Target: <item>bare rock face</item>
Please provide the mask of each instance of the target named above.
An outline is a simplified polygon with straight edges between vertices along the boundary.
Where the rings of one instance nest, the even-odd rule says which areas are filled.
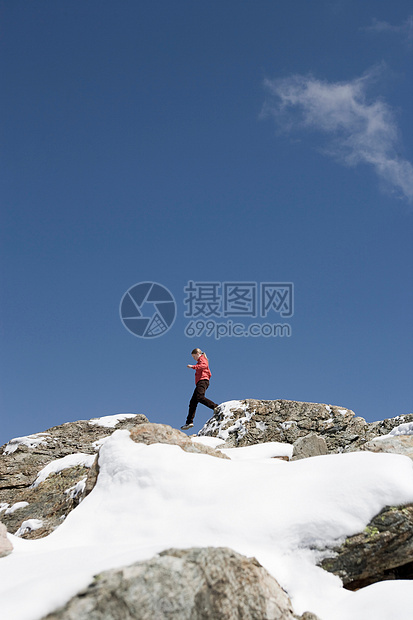
[[[248,399],[236,402],[228,408],[224,403],[216,409],[212,418],[204,425],[199,434],[208,436],[221,437],[225,443],[225,447],[238,447],[273,441],[294,444],[301,438],[315,435],[325,441],[328,453],[347,452],[361,449],[369,441],[378,436],[386,435],[395,427],[403,423],[413,422],[413,414],[399,416],[378,422],[368,423],[361,417],[356,417],[353,411],[346,408],[332,405],[283,400],[261,400]]]
[[[11,553],[13,549],[13,547],[12,543],[8,540],[7,535],[7,529],[4,524],[0,522],[0,558],[1,558]]]
[[[130,435],[131,439],[137,443],[144,443],[148,445],[158,443],[177,445],[184,451],[192,453],[205,454],[219,458],[229,459],[230,458],[218,450],[192,441],[186,434],[168,425],[151,423],[145,423],[131,430]]]
[[[247,558],[227,548],[210,548],[172,549],[163,552],[151,559],[120,569],[106,571],[97,576],[92,584],[73,598],[62,608],[48,615],[43,620],[139,620],[291,620],[300,618],[293,613],[290,599],[274,578],[253,558]],[[313,614],[307,614],[306,619],[318,620]]]
[[[0,449],[0,513],[2,521],[9,532],[27,538],[38,538],[48,535],[58,526],[72,509],[76,507],[87,493],[86,481],[93,458],[86,464],[63,468],[60,472],[51,474],[37,486],[33,486],[41,470],[51,463],[70,455],[96,455],[102,441],[118,429],[130,429],[148,421],[146,416],[140,414],[120,421],[112,428],[99,425],[93,420],[73,422],[54,427],[44,432],[12,440]]]
[[[333,549],[334,556],[323,560],[320,565],[325,569],[339,576],[347,589],[356,590],[376,582],[393,579],[413,579],[413,504],[397,507],[387,507],[375,516],[363,532],[347,538],[340,547]]]
[[[365,420],[354,416],[353,412],[343,407],[294,401],[280,400],[258,400],[249,399],[238,402],[231,409],[231,416],[227,414],[225,407],[221,406],[215,411],[214,415],[205,425],[199,434],[222,437],[226,443],[226,447],[236,447],[274,441],[294,444],[298,439],[313,434],[324,436],[329,452],[338,451],[364,437],[368,426]]]

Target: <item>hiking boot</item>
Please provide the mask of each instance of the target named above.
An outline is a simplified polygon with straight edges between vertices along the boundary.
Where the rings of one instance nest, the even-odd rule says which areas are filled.
[[[182,430],[186,430],[193,427],[195,425],[192,423],[188,423],[190,424],[186,424],[182,426],[181,427]]]

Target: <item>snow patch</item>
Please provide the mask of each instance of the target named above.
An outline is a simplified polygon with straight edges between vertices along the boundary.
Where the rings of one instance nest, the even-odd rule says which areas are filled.
[[[337,412],[344,416],[345,415],[348,413],[348,410],[344,409],[340,409],[336,410],[339,411]]]
[[[223,448],[219,450],[233,460],[269,459],[280,456],[285,456],[292,457],[293,449],[293,445],[287,443],[275,442],[269,442],[265,443],[235,448]]]
[[[219,437],[225,441],[228,437],[230,432],[233,432],[239,428],[242,429],[242,422],[250,419],[253,414],[249,414],[244,418],[240,418],[234,425],[227,429],[223,428],[230,421],[233,416],[233,410],[241,409],[246,412],[247,405],[238,400],[232,400],[219,404],[219,414],[224,418],[219,421],[214,417],[209,420],[198,433],[198,437],[208,433],[217,433]]]
[[[99,451],[99,450],[104,443],[109,439],[110,435],[109,436],[103,437],[99,439],[92,443],[92,447],[97,451]]]
[[[404,423],[394,428],[390,431],[389,436],[411,435],[413,435],[413,422],[408,422],[410,423]]]
[[[287,430],[291,428],[293,426],[297,426],[297,422],[295,421],[288,421],[281,423],[280,426],[283,430]]]
[[[10,440],[6,445],[3,451],[3,454],[10,454],[16,451],[19,446],[23,445],[29,448],[34,448],[38,446],[47,442],[47,437],[51,436],[47,433],[38,433],[30,435],[16,438]]]
[[[224,445],[222,439],[216,437],[202,436],[204,437],[195,436],[191,438],[194,443],[198,443],[212,448],[216,448],[220,445]]]
[[[403,423],[395,427],[387,434],[378,436],[373,438],[373,441],[379,441],[394,437],[401,436],[413,436],[413,422],[408,423]],[[404,417],[405,416],[398,416],[398,418]]]
[[[83,492],[85,490],[87,477],[85,477],[76,484],[63,492],[68,495],[72,499],[73,499]]]
[[[24,521],[14,535],[14,536],[19,537],[31,531],[37,530],[38,529],[42,527],[43,523],[41,520],[37,519],[31,519]]]
[[[30,488],[36,488],[41,483],[45,481],[50,474],[59,472],[65,469],[80,466],[91,467],[95,459],[95,455],[91,455],[82,453],[76,453],[64,457],[51,462],[40,471],[35,481]]]
[[[260,431],[265,432],[267,428],[267,425],[263,422],[261,421],[257,422],[256,420],[255,425],[256,423],[256,429],[257,427]]]
[[[15,511],[28,505],[29,505],[29,502],[25,501],[21,501],[23,502],[18,502],[14,504],[10,507],[6,509],[5,514],[6,515],[14,513]]]
[[[100,417],[101,418],[94,418],[88,421],[90,425],[95,425],[104,427],[109,428],[114,428],[121,421],[127,419],[136,417],[137,414],[131,413],[125,413],[121,414],[118,414]]]
[[[9,507],[9,504],[7,503],[0,503],[0,512],[4,511],[5,510]]]

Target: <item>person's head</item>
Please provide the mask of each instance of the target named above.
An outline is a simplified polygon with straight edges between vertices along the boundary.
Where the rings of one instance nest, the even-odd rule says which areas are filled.
[[[192,350],[191,354],[194,359],[195,361],[196,359],[197,362],[201,355],[205,355],[206,358],[205,352],[204,354],[201,349],[197,348],[196,348]]]

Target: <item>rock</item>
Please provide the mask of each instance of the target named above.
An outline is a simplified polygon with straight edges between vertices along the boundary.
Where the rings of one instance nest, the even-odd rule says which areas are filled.
[[[144,423],[133,429],[130,433],[131,439],[137,443],[144,443],[148,445],[158,443],[177,445],[183,450],[190,453],[205,454],[219,458],[229,459],[230,458],[218,450],[193,441],[184,433],[168,425],[151,423]]]
[[[378,436],[382,436],[388,434],[396,427],[403,424],[408,424],[413,422],[413,414],[404,414],[391,418],[387,418],[383,420],[377,421],[369,424],[369,439],[372,439]]]
[[[379,422],[367,423],[363,418],[355,416],[354,412],[346,408],[332,405],[283,400],[261,400],[248,399],[240,401],[231,401],[220,405],[198,434],[222,438],[227,448],[251,445],[272,441],[285,442],[293,444],[299,439],[314,434],[325,439],[328,453],[348,452],[361,449],[366,443],[376,437],[388,434],[392,429],[401,424],[413,422],[413,414],[409,414],[387,419]]]
[[[224,403],[218,407],[213,416],[205,425],[199,434],[220,437],[225,440],[226,447],[236,447],[274,441],[294,444],[298,439],[314,433],[325,438],[329,452],[343,451],[345,447],[364,436],[368,425],[362,418],[355,417],[353,412],[343,407],[294,401],[280,400],[258,400],[248,399],[241,401],[236,401],[228,407]]]
[[[13,548],[12,544],[9,540],[7,536],[7,530],[6,526],[2,523],[0,521],[0,558],[1,558],[8,555],[12,552]]]
[[[247,558],[227,548],[210,548],[170,549],[149,560],[137,563],[125,568],[106,571],[97,576],[92,584],[73,598],[62,608],[48,615],[43,620],[140,620],[237,620],[292,620],[298,618],[293,611],[290,599],[274,578],[253,558]],[[312,614],[305,617],[316,619]]]
[[[387,507],[375,516],[363,532],[350,537],[340,546],[332,550],[335,556],[324,559],[319,565],[340,577],[347,589],[356,590],[376,582],[392,579],[413,579],[413,504],[397,507]]]
[[[38,538],[48,535],[58,526],[71,510],[77,506],[89,489],[85,487],[89,471],[87,466],[77,466],[64,469],[58,473],[49,475],[47,479],[36,487],[31,488],[39,472],[48,464],[66,456],[79,453],[96,454],[102,441],[118,429],[131,429],[148,421],[146,416],[140,414],[120,421],[113,428],[97,425],[95,420],[67,423],[27,437],[13,440],[2,447],[0,459],[0,515],[9,532],[15,535],[23,522],[33,520],[42,521],[42,526],[35,530],[27,531],[22,538]],[[15,509],[16,504],[25,504]]]
[[[293,454],[291,460],[296,460],[320,455],[324,455],[328,453],[328,450],[326,440],[322,437],[319,436],[314,433],[305,436],[298,439],[294,444]]]
[[[381,452],[401,454],[407,456],[413,460],[413,435],[400,435],[398,436],[385,436],[381,438],[370,440],[360,447],[361,450],[365,450],[373,452]]]

